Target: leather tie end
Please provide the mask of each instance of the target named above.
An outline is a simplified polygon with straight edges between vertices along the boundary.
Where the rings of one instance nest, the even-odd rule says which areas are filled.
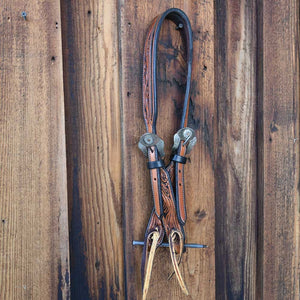
[[[148,259],[145,261],[147,265],[146,268],[146,270],[143,282],[143,294],[142,299],[145,300],[148,292],[149,286],[152,270],[155,252],[155,251],[157,247],[160,236],[159,232],[155,231],[152,233],[151,234],[152,242],[149,253]],[[144,247],[147,247],[149,245],[144,245]]]
[[[178,245],[180,248],[179,252],[180,256],[181,257],[183,250],[184,242],[183,244],[183,239],[180,234],[176,231],[174,231],[169,235],[170,252],[172,263],[174,270],[174,272],[177,278],[179,284],[184,294],[189,295],[189,293],[181,274],[179,267],[179,264],[176,258],[176,251],[174,245],[179,243],[179,245]],[[179,242],[178,240],[179,237]]]

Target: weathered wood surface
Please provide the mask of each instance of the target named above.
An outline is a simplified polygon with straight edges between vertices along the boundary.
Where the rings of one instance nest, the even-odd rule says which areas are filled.
[[[1,78],[0,101],[0,262],[0,299],[67,299],[69,294],[69,261],[68,238],[67,197],[64,108],[60,9],[60,1],[31,1],[24,5],[24,1],[1,1],[0,37],[0,74]],[[22,10],[27,13],[26,22],[21,16]]]
[[[215,83],[217,114],[216,161],[215,165],[216,209],[216,292],[217,299],[255,299],[256,259],[256,127],[256,14],[255,1],[221,1],[216,1],[216,44]]]
[[[299,251],[299,165],[299,1],[276,1],[267,0],[258,2],[259,17],[258,92],[258,105],[259,113],[257,130],[259,155],[258,160],[258,187],[259,223],[258,266],[257,287],[258,291],[257,299],[299,299],[300,262]]]
[[[144,43],[148,27],[153,18],[171,6],[183,9],[190,19],[194,35],[194,49],[193,80],[191,98],[191,112],[189,120],[190,127],[195,128],[199,142],[192,152],[190,160],[185,169],[186,183],[186,195],[188,219],[185,228],[187,242],[205,243],[209,245],[209,249],[201,250],[190,249],[183,255],[183,261],[180,267],[190,293],[189,297],[183,296],[175,277],[168,281],[168,276],[172,269],[171,261],[168,249],[158,249],[155,259],[148,297],[150,299],[214,299],[215,295],[214,238],[214,174],[213,170],[214,148],[214,41],[214,19],[213,2],[198,3],[194,1],[176,1],[170,6],[167,1],[153,1],[149,2],[137,1],[128,1],[120,4],[121,46],[121,55],[122,59],[121,70],[121,88],[123,115],[123,142],[124,184],[125,250],[126,295],[127,299],[141,299],[141,283],[140,270],[142,248],[132,246],[132,240],[143,240],[145,231],[153,206],[150,185],[149,172],[146,166],[146,159],[137,147],[139,138],[145,131],[142,109],[142,59]],[[185,67],[179,32],[175,30],[175,24],[166,22],[163,27],[158,57],[158,94],[159,110],[157,129],[158,135],[162,137],[166,144],[166,153],[170,154],[172,143],[173,134],[177,131],[183,97]]]
[[[73,299],[141,299],[140,271],[142,247],[132,247],[132,240],[142,240],[153,205],[146,159],[137,147],[139,138],[145,131],[142,110],[142,57],[146,32],[152,19],[170,7],[182,8],[190,19],[193,31],[194,55],[189,125],[196,129],[198,141],[185,168],[187,210],[186,241],[210,245],[206,250],[187,249],[180,266],[190,293],[189,298],[183,295],[174,276],[168,280],[172,267],[168,249],[157,249],[148,299],[299,299],[299,94],[299,0],[220,1],[143,1],[65,0],[24,2],[18,1],[1,3],[0,36],[0,259],[0,299],[70,299],[70,291]],[[170,153],[173,135],[177,129],[185,82],[185,53],[179,33],[170,21],[163,25],[158,57],[158,133],[166,143],[166,153]],[[27,21],[21,17],[22,10],[27,12]]]
[[[120,109],[119,88],[119,66],[118,43],[117,10],[116,2],[112,1],[62,1],[64,72],[66,115],[69,205],[70,223],[70,237],[71,279],[72,299],[124,299],[123,243],[122,238],[121,157]]]

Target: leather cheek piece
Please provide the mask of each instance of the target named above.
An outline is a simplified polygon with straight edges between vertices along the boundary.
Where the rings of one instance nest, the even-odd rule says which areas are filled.
[[[158,218],[162,218],[161,217],[163,213],[163,208],[161,191],[160,182],[160,173],[158,169],[154,168],[155,169],[150,169],[150,173],[152,190],[155,208],[155,212]]]
[[[177,214],[180,224],[184,225],[186,221],[187,216],[186,213],[185,199],[184,182],[184,175],[183,164],[178,164],[176,167],[177,170],[176,175],[176,198]]]

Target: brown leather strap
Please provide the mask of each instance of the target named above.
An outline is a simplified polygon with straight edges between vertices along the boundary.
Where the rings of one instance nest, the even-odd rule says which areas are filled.
[[[150,26],[145,43],[143,65],[143,111],[146,128],[148,133],[156,133],[156,124],[157,112],[156,101],[153,101],[154,97],[153,75],[153,55],[152,57],[153,47],[154,30],[157,18],[155,18]],[[155,168],[150,170],[151,183],[153,196],[156,215],[161,218],[163,211],[161,195],[160,186],[160,176],[159,169]],[[157,149],[154,146],[148,149],[148,156],[149,162],[153,162],[158,160],[159,158]]]

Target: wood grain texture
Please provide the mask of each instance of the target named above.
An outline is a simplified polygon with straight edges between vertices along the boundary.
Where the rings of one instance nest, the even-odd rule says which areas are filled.
[[[142,102],[142,55],[147,29],[154,17],[171,7],[182,8],[190,19],[194,35],[194,57],[189,125],[196,129],[198,143],[193,150],[185,169],[187,212],[188,217],[185,229],[187,242],[191,242],[208,244],[209,248],[205,250],[190,249],[185,253],[180,267],[190,293],[190,297],[184,297],[174,276],[170,281],[166,280],[172,269],[171,260],[168,249],[158,249],[155,257],[148,299],[215,299],[214,230],[214,119],[214,10],[212,1],[175,1],[171,4],[167,1],[120,1],[120,33],[122,62],[121,67],[121,83],[124,156],[124,183],[123,187],[125,227],[125,259],[126,299],[141,299],[141,281],[140,272],[142,248],[132,246],[132,240],[143,240],[147,224],[153,205],[151,194],[150,180],[145,158],[137,146],[139,138],[146,130],[143,119]],[[158,56],[158,116],[157,133],[165,141],[167,158],[172,146],[173,135],[178,129],[184,93],[185,73],[184,51],[179,33],[170,21],[163,24]]]
[[[257,129],[258,135],[259,160],[258,164],[259,176],[259,192],[258,196],[259,210],[259,240],[258,255],[259,259],[258,266],[258,291],[257,298],[262,299],[299,299],[299,260],[299,174],[299,1],[272,1],[259,1],[258,8],[260,12],[259,19],[258,92],[259,121]]]
[[[69,204],[70,220],[70,242],[72,299],[124,299],[122,223],[121,184],[121,143],[120,120],[119,79],[118,32],[117,27],[117,6],[115,1],[81,1],[62,1],[63,38],[64,54],[64,71],[66,114],[67,147]]]
[[[216,299],[256,299],[255,294],[256,262],[256,144],[255,135],[256,125],[255,121],[256,117],[256,12],[255,1],[227,1],[216,1],[216,59],[215,80],[218,130],[217,135],[216,166]]]
[[[299,130],[299,0],[220,1],[202,0],[147,1],[125,0],[108,1],[100,0],[6,1],[1,2],[0,38],[0,299],[121,299],[141,299],[141,247],[132,247],[132,240],[143,240],[153,204],[147,160],[139,150],[137,144],[145,129],[142,106],[142,78],[143,50],[147,29],[154,17],[171,7],[181,8],[191,20],[194,46],[191,97],[188,127],[195,128],[198,141],[185,167],[186,200],[187,204],[186,242],[207,244],[209,249],[187,249],[180,267],[190,294],[188,298],[182,293],[174,276],[168,280],[172,265],[168,248],[158,248],[155,258],[147,299],[299,299],[300,265]],[[165,142],[166,164],[172,147],[173,137],[179,126],[185,87],[186,55],[179,32],[172,23],[166,20],[161,31],[158,54],[158,134]],[[27,13],[26,21],[21,17],[22,10]]]
[[[0,74],[1,78],[0,103],[0,266],[0,299],[69,299],[69,266],[67,198],[64,107],[60,13],[60,1],[1,1],[0,37]],[[28,14],[25,21],[21,16],[22,10]]]

